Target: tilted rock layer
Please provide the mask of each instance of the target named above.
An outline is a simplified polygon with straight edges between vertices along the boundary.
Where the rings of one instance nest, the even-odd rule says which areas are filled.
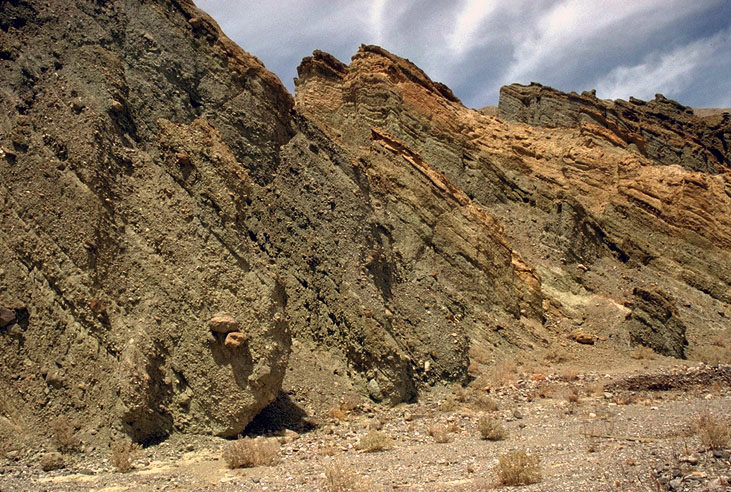
[[[401,155],[416,155],[436,173],[500,225],[514,256],[536,279],[543,297],[545,328],[561,333],[583,324],[598,332],[623,331],[629,344],[648,338],[627,333],[635,286],[662,287],[660,294],[679,326],[689,326],[701,342],[705,333],[728,334],[727,318],[731,293],[731,222],[728,115],[717,116],[714,120],[696,118],[690,109],[659,96],[652,102],[599,101],[590,93],[581,96],[564,94],[539,85],[503,87],[498,118],[465,107],[447,90],[432,81],[411,63],[374,46],[362,46],[348,66],[320,51],[302,61],[296,83],[296,109],[357,155],[372,156],[385,138],[395,140]],[[473,335],[473,341],[495,346],[489,334]],[[683,355],[682,346],[661,352]],[[526,302],[521,309],[530,316],[532,303]],[[496,304],[508,307],[503,296]],[[533,127],[505,120],[528,122]]]
[[[676,357],[691,354],[711,334],[727,335],[731,296],[731,214],[727,118],[701,120],[671,101],[612,103],[554,92],[541,105],[513,86],[505,90],[498,118],[464,107],[453,93],[409,62],[375,46],[363,46],[348,65],[319,50],[300,64],[294,100],[262,64],[224,37],[215,23],[186,0],[74,3],[13,0],[0,10],[0,255],[0,374],[7,407],[38,428],[58,414],[79,422],[88,440],[101,427],[143,441],[180,431],[234,436],[278,394],[284,376],[293,336],[302,348],[341,361],[356,390],[388,404],[415,398],[421,386],[443,380],[466,381],[470,346],[480,346],[495,356],[516,348],[547,347],[580,328],[590,340],[608,334],[621,346],[639,342]],[[671,320],[672,343],[666,344],[656,328]],[[291,367],[294,379],[309,368]]]
[[[222,36],[215,24],[189,2],[5,2],[0,13],[2,63],[0,191],[0,306],[28,310],[28,322],[3,330],[2,388],[12,406],[31,411],[41,422],[65,414],[75,421],[120,430],[141,441],[176,430],[235,435],[278,393],[287,363],[290,339],[284,312],[287,297],[274,267],[253,252],[257,249],[240,226],[256,182],[267,182],[277,166],[279,147],[295,133],[288,113],[293,101],[276,78],[256,60]],[[225,338],[209,329],[208,319],[221,310],[231,314],[249,339],[236,349],[225,346]]]

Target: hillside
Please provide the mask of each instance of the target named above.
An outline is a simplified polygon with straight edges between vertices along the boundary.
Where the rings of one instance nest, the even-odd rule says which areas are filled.
[[[572,359],[576,372],[620,372],[638,367],[633,355],[645,353],[655,369],[697,360],[710,364],[731,363],[731,122],[727,114],[705,115],[658,95],[653,101],[599,101],[592,92],[566,94],[538,84],[504,86],[497,111],[467,109],[453,92],[408,61],[376,46],[361,46],[348,65],[319,50],[299,64],[294,97],[259,60],[230,41],[210,17],[186,0],[108,2],[12,0],[0,8],[0,322],[1,450],[9,461],[35,466],[54,445],[52,429],[65,428],[83,445],[76,454],[98,456],[114,442],[133,441],[149,446],[196,436],[234,437],[245,431],[321,428],[328,411],[349,397],[377,413],[399,404],[432,401],[446,385],[474,387],[507,361],[520,360],[524,377],[551,372],[550,360]]]

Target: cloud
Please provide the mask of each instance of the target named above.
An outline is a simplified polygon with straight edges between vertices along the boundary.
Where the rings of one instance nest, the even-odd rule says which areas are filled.
[[[473,39],[482,24],[498,6],[498,2],[488,2],[484,0],[468,0],[464,2],[464,6],[457,16],[454,30],[447,35],[447,45],[454,54],[458,56],[463,54],[474,46]]]
[[[597,81],[596,87],[598,96],[612,99],[621,98],[627,99],[630,95],[643,99],[651,99],[661,88],[666,96],[676,97],[693,82],[694,78],[705,72],[702,68],[710,60],[723,63],[722,52],[731,53],[731,31],[725,31],[664,53],[650,53],[642,63],[629,66],[617,66],[608,75]]]
[[[373,0],[371,7],[370,14],[371,25],[374,39],[377,44],[383,43],[384,39],[384,14],[386,10],[387,0]]]

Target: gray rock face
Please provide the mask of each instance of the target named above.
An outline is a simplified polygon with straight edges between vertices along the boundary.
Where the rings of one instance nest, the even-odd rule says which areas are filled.
[[[679,358],[685,358],[685,349],[688,344],[685,334],[686,328],[680,319],[674,303],[668,295],[658,290],[652,290],[640,288],[634,288],[634,305],[627,322],[627,327],[633,343],[646,346],[663,355]]]

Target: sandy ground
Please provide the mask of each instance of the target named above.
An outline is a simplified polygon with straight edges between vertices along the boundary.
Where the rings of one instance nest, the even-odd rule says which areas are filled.
[[[528,491],[635,491],[688,490],[727,491],[731,467],[728,444],[722,449],[708,450],[694,428],[700,415],[710,415],[720,421],[731,417],[731,366],[673,365],[653,360],[637,371],[608,374],[567,370],[513,376],[501,386],[483,386],[485,379],[478,378],[469,387],[437,387],[425,393],[418,403],[387,408],[351,398],[323,413],[298,421],[299,433],[288,428],[263,436],[276,442],[279,450],[274,464],[230,470],[222,458],[222,449],[231,442],[202,436],[176,436],[140,451],[129,473],[115,472],[105,450],[65,455],[66,467],[44,473],[39,464],[40,453],[7,458],[0,469],[0,490],[48,491],[228,490],[339,490],[471,491],[501,488],[496,470],[500,455],[519,450],[540,457],[540,482],[518,488]],[[498,441],[482,440],[478,421],[487,415],[502,424],[508,436]],[[386,450],[372,453],[359,448],[362,437],[377,431],[391,440]],[[447,442],[439,443],[429,432],[439,427],[447,431]],[[329,485],[328,478],[340,480],[339,484]]]

